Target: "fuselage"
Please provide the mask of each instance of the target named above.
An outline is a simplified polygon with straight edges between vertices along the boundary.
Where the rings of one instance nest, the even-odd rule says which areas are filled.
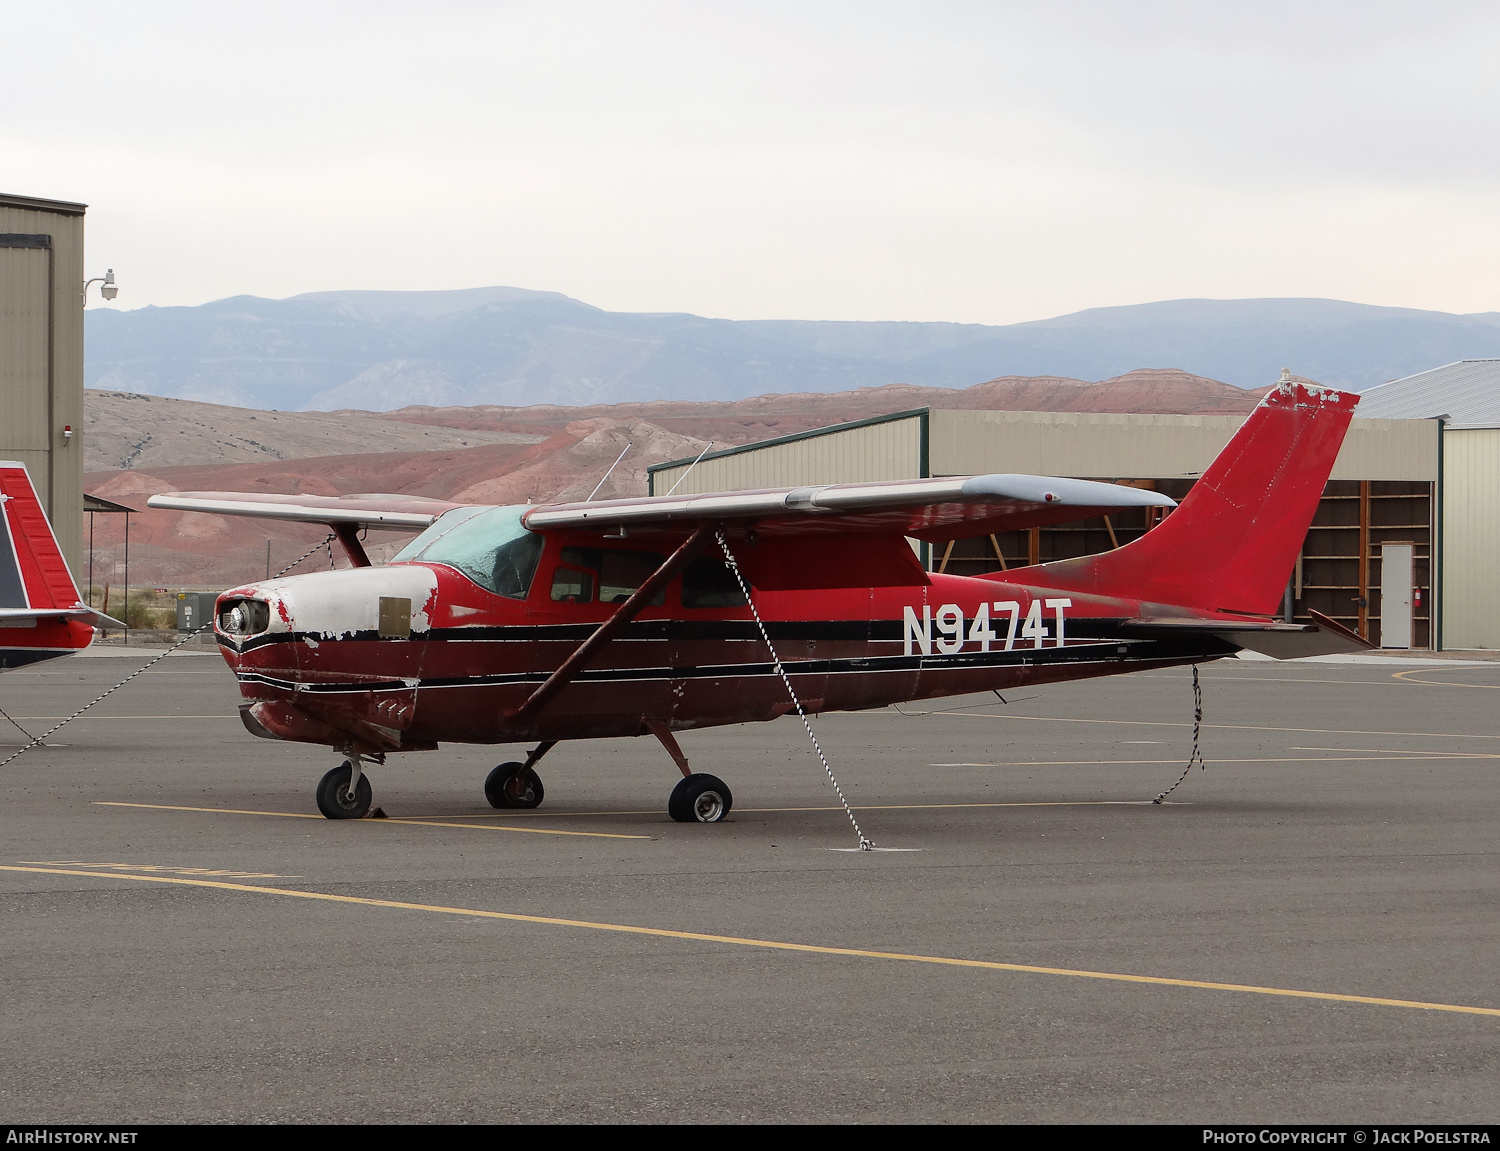
[[[549,532],[534,561],[533,576],[521,596],[497,594],[445,563],[413,561],[268,581],[229,591],[219,598],[218,640],[239,681],[252,730],[282,738],[384,751],[430,748],[440,742],[494,743],[639,735],[655,722],[676,730],[775,719],[794,707],[750,610],[722,563],[678,576],[550,702],[534,714],[516,715],[530,696],[613,612],[664,556],[639,543],[601,549],[598,536],[575,539]],[[1217,658],[1237,650],[1222,639],[1199,635],[1167,640],[1132,636],[1123,622],[1141,617],[1140,601],[1048,589],[1044,566],[979,578],[932,574],[930,585],[787,591],[753,589],[756,608],[807,712],[868,709],[905,701],[1111,674]],[[242,615],[224,625],[238,604]]]

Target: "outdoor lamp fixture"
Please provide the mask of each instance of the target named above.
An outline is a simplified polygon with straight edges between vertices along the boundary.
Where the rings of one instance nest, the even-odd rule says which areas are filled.
[[[83,290],[85,304],[87,300],[87,294],[89,286],[95,283],[101,283],[100,295],[106,300],[114,300],[118,293],[114,273],[112,269],[107,269],[106,276],[93,278],[86,281]]]

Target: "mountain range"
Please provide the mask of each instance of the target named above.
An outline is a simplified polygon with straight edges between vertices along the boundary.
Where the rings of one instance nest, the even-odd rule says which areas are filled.
[[[86,385],[97,388],[280,411],[356,409],[386,411],[413,405],[590,405],[669,400],[732,401],[769,393],[824,393],[894,384],[953,388],[1006,376],[1057,376],[1098,381],[1144,367],[1175,368],[1250,389],[1272,383],[1283,366],[1321,383],[1357,390],[1458,359],[1500,355],[1500,312],[1463,315],[1317,299],[1183,300],[1094,309],[1046,320],[1000,326],[933,322],[739,321],[675,313],[612,313],[556,293],[492,287],[436,292],[334,291],[273,300],[244,295],[195,306],[89,311],[86,326]]]

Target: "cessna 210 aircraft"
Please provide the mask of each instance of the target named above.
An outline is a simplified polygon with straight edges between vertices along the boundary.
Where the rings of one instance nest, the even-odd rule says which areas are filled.
[[[84,604],[23,463],[0,460],[0,671],[74,653],[91,644],[99,628],[124,628],[124,624]]]
[[[149,507],[327,524],[348,554],[352,568],[246,584],[218,597],[215,626],[219,645],[240,682],[243,724],[257,736],[330,745],[345,757],[318,785],[318,806],[329,819],[362,817],[373,798],[363,763],[452,741],[485,744],[538,741],[523,761],[500,764],[486,779],[485,795],[496,808],[535,808],[545,792],[534,766],[557,742],[654,734],[683,773],[667,807],[678,821],[718,822],[730,811],[733,795],[721,779],[691,770],[673,731],[773,719],[793,710],[792,687],[808,713],[875,708],[899,702],[1196,663],[1252,649],[1283,658],[1370,646],[1331,619],[1295,625],[1273,618],[1357,402],[1355,395],[1283,380],[1253,412],[1180,505],[1157,493],[1111,483],[1006,474],[531,506],[469,506],[391,495],[318,497],[179,492],[151,497]],[[946,540],[1085,518],[1139,506],[1175,509],[1142,538],[1107,553],[974,577],[928,573],[907,539]],[[360,528],[423,530],[387,564],[372,567],[358,538]]]

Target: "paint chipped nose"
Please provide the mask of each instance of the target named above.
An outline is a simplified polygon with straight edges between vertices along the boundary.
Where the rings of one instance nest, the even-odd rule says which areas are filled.
[[[403,637],[428,631],[437,590],[437,574],[422,565],[396,565],[324,572],[272,580],[244,586],[222,595],[217,604],[216,624],[220,632],[238,643],[267,633],[293,633],[310,641],[373,638],[397,631]]]

